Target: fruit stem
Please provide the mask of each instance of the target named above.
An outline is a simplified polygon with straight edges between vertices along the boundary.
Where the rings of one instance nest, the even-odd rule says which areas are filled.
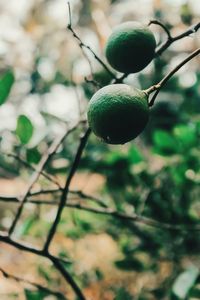
[[[155,91],[155,93],[149,103],[150,108],[153,105],[158,94],[160,90],[169,79],[183,66],[193,58],[200,54],[200,48],[199,48],[194,51],[181,62],[172,70],[158,83],[143,91],[148,96]]]

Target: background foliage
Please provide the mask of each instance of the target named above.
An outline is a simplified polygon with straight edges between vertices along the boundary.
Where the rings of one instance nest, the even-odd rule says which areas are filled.
[[[199,105],[200,81],[199,58],[196,58],[181,69],[161,91],[152,109],[150,122],[142,135],[124,146],[108,146],[91,134],[81,159],[78,171],[70,184],[69,207],[65,209],[50,248],[52,253],[61,258],[71,260],[63,266],[74,278],[88,299],[144,300],[151,299],[200,299],[199,255],[200,245],[200,232],[187,229],[199,224],[200,210],[199,198],[200,192],[200,159],[199,142],[200,130]],[[69,172],[81,137],[86,128],[85,113],[90,96],[100,87],[110,83],[111,76],[86,48],[84,55],[71,33],[66,30],[68,19],[68,9],[65,1],[21,1],[1,2],[0,85],[0,166],[1,232],[8,231],[19,205],[15,200],[24,193],[32,175],[54,142],[65,134],[66,130],[75,127],[58,148],[55,155],[49,158],[31,192],[37,195],[30,195],[14,233],[14,239],[42,247],[56,214],[57,206],[66,176]],[[104,44],[113,26],[127,20],[149,21],[154,18],[162,20],[175,36],[199,20],[199,1],[108,1],[71,1],[73,27],[83,41],[87,44],[105,61],[103,51]],[[0,290],[4,299],[50,299],[75,299],[71,290],[50,263],[41,258],[18,251],[5,244],[2,239],[1,257],[2,274],[11,280],[7,287],[4,280]],[[184,57],[199,46],[199,32],[175,43],[143,71],[127,77],[124,82],[144,89],[156,83]],[[151,25],[158,43],[166,39],[166,34],[159,26]],[[25,282],[12,277],[20,273],[29,281],[36,281],[47,289]],[[122,217],[125,215],[138,215],[138,222]],[[155,220],[153,226],[145,225],[145,220]],[[36,194],[47,189],[52,192]],[[35,205],[34,201],[41,201],[41,205]],[[96,84],[91,79],[91,69]],[[173,228],[166,228],[169,223]],[[58,293],[51,292],[58,289]]]

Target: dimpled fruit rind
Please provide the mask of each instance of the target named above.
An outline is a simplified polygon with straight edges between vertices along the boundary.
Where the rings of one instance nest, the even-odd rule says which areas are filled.
[[[142,91],[125,84],[112,84],[114,85],[109,85],[102,88],[94,94],[89,103],[88,114],[88,122],[91,129],[97,137],[103,139],[106,143],[113,144],[123,144],[133,139],[139,135],[144,129],[147,123],[149,118],[149,114],[148,99],[146,94]]]
[[[115,28],[109,38],[106,44],[105,50],[105,54],[108,61],[111,66],[118,71],[124,73],[134,73],[139,71],[146,67],[150,63],[153,58],[155,54],[156,42],[153,34],[149,28],[144,25],[137,22],[125,22]]]

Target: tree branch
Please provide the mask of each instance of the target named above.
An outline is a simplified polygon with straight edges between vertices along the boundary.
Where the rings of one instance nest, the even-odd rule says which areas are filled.
[[[65,279],[70,285],[78,297],[78,299],[82,300],[86,300],[86,299],[81,290],[74,280],[73,279],[72,277],[59,261],[59,260],[56,259],[52,257],[51,260],[55,267],[62,275]]]
[[[60,220],[62,212],[65,206],[67,199],[69,191],[69,187],[72,179],[79,165],[82,154],[87,142],[90,135],[91,131],[89,128],[85,133],[84,136],[81,137],[78,149],[77,150],[72,166],[68,176],[67,177],[64,189],[63,190],[60,200],[60,202],[55,220],[50,230],[44,247],[45,250],[48,251],[49,246],[53,238]]]
[[[200,54],[200,48],[199,48],[194,51],[181,62],[171,71],[157,84],[150,87],[149,89],[143,91],[148,95],[148,96],[155,91],[155,93],[152,98],[149,102],[149,106],[152,107],[158,94],[160,90],[169,79],[183,66],[188,62],[195,57]]]
[[[9,235],[12,235],[19,219],[22,213],[24,205],[25,204],[27,200],[27,196],[28,196],[33,186],[38,179],[41,173],[46,165],[50,159],[55,153],[64,140],[70,133],[76,129],[79,123],[76,123],[72,128],[67,131],[60,137],[53,142],[49,148],[44,154],[41,159],[38,165],[37,169],[31,178],[28,186],[24,194],[21,199],[21,202],[19,206],[14,219],[9,230]]]
[[[173,43],[194,33],[197,32],[200,27],[200,22],[198,22],[198,23],[190,27],[190,28],[178,35],[173,37],[171,35],[169,31],[168,38],[168,39],[159,46],[157,47],[156,51],[155,56],[159,56]],[[163,24],[163,29],[166,28]],[[160,23],[159,25],[161,26]],[[157,22],[159,22],[158,20]]]
[[[149,24],[147,25],[150,26],[152,24],[158,25],[163,28],[163,29],[166,33],[169,41],[170,39],[171,41],[172,37],[171,34],[167,27],[165,26],[167,25],[165,25],[161,22],[157,20],[150,20]]]
[[[83,199],[91,201],[95,203],[97,203],[102,207],[108,207],[106,203],[103,200],[96,197],[92,195],[87,194],[80,190],[69,190],[69,193],[78,197],[75,198],[71,197],[70,200],[78,199]],[[45,201],[34,199],[30,199],[30,197],[34,197],[39,195],[48,194],[54,194],[62,192],[63,190],[61,187],[60,189],[56,189],[42,190],[36,192],[30,193],[28,197],[27,203],[37,204],[40,205],[44,204],[48,204],[48,202],[46,199]],[[0,196],[0,202],[15,203],[21,203],[20,198],[20,197],[5,196],[1,195]],[[58,205],[58,202],[54,200],[52,201],[52,205]]]
[[[112,78],[117,79],[117,77],[115,75],[109,68],[97,55],[91,47],[85,44],[74,30],[72,26],[71,8],[70,3],[71,2],[67,2],[68,6],[69,16],[69,23],[67,27],[77,41],[80,48],[81,48],[82,51],[84,48],[90,51],[94,57],[107,72]],[[82,52],[87,59],[90,65],[91,71],[93,74],[92,69],[91,62],[89,60],[84,51]]]
[[[36,172],[37,172],[37,168],[33,166],[26,161],[22,159],[22,158],[17,155],[12,153],[10,153],[6,154],[8,153],[4,154],[7,155],[9,157],[11,157],[15,159],[25,166],[26,167]],[[51,182],[58,186],[58,188],[61,188],[61,186],[57,180],[57,179],[52,176],[51,176],[44,171],[41,171],[41,175],[42,175]]]
[[[0,266],[0,271],[3,275],[6,278],[16,280],[14,281],[25,283],[31,285],[35,287],[39,290],[41,290],[48,293],[49,294],[53,295],[59,298],[66,299],[64,295],[60,292],[58,292],[43,286],[39,284],[23,278],[13,275],[9,273],[2,268]]]
[[[0,241],[10,245],[20,250],[28,252],[41,256],[50,260],[54,265],[57,269],[62,275],[68,284],[71,286],[73,290],[79,298],[79,299],[84,300],[86,300],[81,291],[71,276],[67,271],[62,265],[61,262],[66,263],[64,264],[69,263],[69,261],[54,256],[47,252],[43,249],[41,250],[34,248],[35,247],[25,245],[17,242],[11,239],[9,236],[2,232],[0,232]]]
[[[185,230],[186,231],[198,231],[200,230],[200,226],[199,224],[195,225],[177,224],[177,225],[165,223],[149,218],[136,214],[129,214],[120,212],[108,207],[94,207],[82,204],[79,201],[75,203],[71,201],[67,203],[65,203],[65,207],[79,209],[77,210],[82,210],[87,211],[93,213],[106,215],[114,217],[121,219],[131,220],[131,221],[157,228],[179,231]],[[50,206],[58,205],[58,203],[52,200],[43,201],[37,200],[31,200],[28,202],[37,205],[52,205]],[[98,200],[101,201],[103,200]],[[17,201],[12,201],[15,202]]]

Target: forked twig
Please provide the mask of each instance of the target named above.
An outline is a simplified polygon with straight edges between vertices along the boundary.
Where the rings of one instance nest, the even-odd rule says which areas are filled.
[[[200,54],[200,48],[199,48],[194,51],[182,61],[171,71],[162,79],[159,83],[152,86],[148,89],[144,91],[148,96],[155,91],[155,93],[149,102],[149,105],[150,107],[153,106],[154,103],[157,96],[161,89],[168,80],[183,66],[188,62],[195,57]]]
[[[115,75],[103,61],[103,60],[99,58],[92,48],[84,43],[75,31],[72,26],[71,8],[70,3],[71,2],[67,2],[68,6],[69,16],[69,23],[67,27],[71,32],[76,40],[78,41],[79,46],[83,51],[83,47],[84,48],[90,51],[90,52],[99,63],[107,72],[112,78],[117,79],[117,77]],[[84,51],[83,52],[84,56],[86,57],[90,65],[91,71],[93,75],[93,73],[91,63],[87,56],[84,55],[86,55]]]

